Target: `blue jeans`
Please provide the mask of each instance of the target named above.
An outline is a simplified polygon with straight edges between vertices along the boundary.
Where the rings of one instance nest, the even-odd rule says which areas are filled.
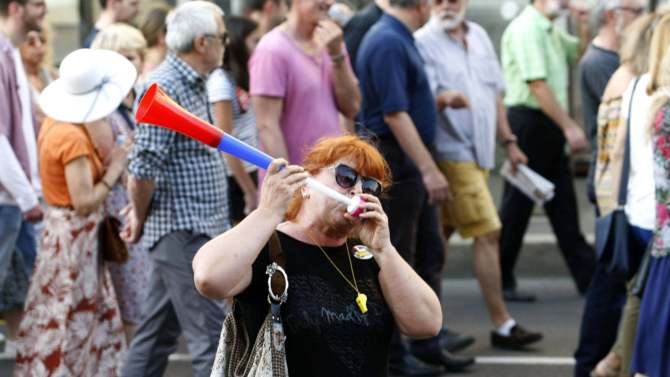
[[[36,256],[36,244],[34,226],[32,223],[23,220],[23,215],[19,207],[14,205],[0,205],[0,286],[4,284],[14,251],[20,252],[25,263],[27,276],[30,276],[33,268]]]
[[[587,293],[582,320],[578,347],[575,353],[576,364],[574,373],[574,377],[587,377],[598,362],[608,354],[616,340],[619,323],[626,300],[626,285],[627,279],[614,276],[608,272],[605,264],[598,262],[592,281]],[[629,225],[629,278],[636,274],[643,255],[652,236],[652,231]]]

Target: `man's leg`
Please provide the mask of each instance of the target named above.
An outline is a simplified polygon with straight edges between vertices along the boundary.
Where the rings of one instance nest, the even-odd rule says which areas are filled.
[[[586,241],[581,231],[574,188],[573,179],[567,155],[562,154],[554,165],[554,170],[551,179],[555,186],[555,194],[553,199],[544,205],[545,210],[549,218],[553,230],[556,235],[559,247],[580,293],[585,293],[588,287],[594,272],[596,262],[594,250]]]
[[[32,273],[35,264],[37,249],[37,245],[36,232],[34,224],[23,220],[17,243],[17,248],[21,254],[24,262],[24,267],[25,267],[27,276],[30,277]]]
[[[14,205],[0,205],[0,285],[4,284],[4,282],[7,276],[7,272],[11,264],[11,258],[16,248],[16,244],[20,233],[21,225],[23,220],[21,211],[19,207]]]
[[[514,271],[533,208],[535,204],[521,192],[505,181],[500,211],[500,219],[502,226],[500,237],[500,263],[502,279],[502,286],[504,290],[512,291],[516,290],[516,281]],[[542,145],[544,136],[542,132],[538,132],[537,127],[538,118],[542,113],[524,108],[513,108],[508,108],[508,118],[511,127],[518,139],[518,146],[527,155],[529,162],[529,167],[534,170],[543,167],[548,146]]]
[[[481,236],[476,237],[474,241],[474,271],[484,297],[491,320],[496,329],[511,318],[503,299],[502,292],[501,277],[499,255],[499,233],[498,231]]]
[[[380,148],[390,167],[394,178],[394,183],[387,196],[382,201],[383,208],[388,217],[391,242],[408,264],[414,266],[415,257],[414,253],[416,239],[418,216],[426,193],[420,176],[413,164],[406,155],[395,142],[388,141],[380,143]],[[411,375],[433,375],[441,373],[442,368],[425,365],[414,358],[408,351],[396,326],[392,335],[389,354],[389,369],[392,374],[400,375],[404,374]]]
[[[225,315],[221,305],[215,301],[203,297],[195,288],[192,266],[192,259],[201,246],[211,239],[204,235],[196,235],[186,232],[178,232],[180,248],[174,253],[169,267],[171,279],[166,282],[167,288],[191,355],[193,372],[195,377],[206,377],[210,375],[216,352],[223,322]]]
[[[415,268],[417,272],[435,292],[442,303],[441,289],[444,263],[444,256],[442,240],[440,236],[440,225],[438,219],[436,206],[429,204],[426,196],[421,208],[421,212],[419,216],[415,255]],[[449,371],[460,371],[474,363],[474,359],[470,357],[455,356],[442,349],[440,341],[440,334],[434,337],[426,339],[412,341],[412,352],[422,360],[428,363],[442,365]]]
[[[160,377],[164,374],[168,361],[168,356],[177,350],[177,339],[182,332],[166,287],[166,280],[172,279],[169,268],[166,272],[165,263],[156,259],[157,253],[164,253],[164,249],[173,241],[172,236],[167,234],[151,252],[153,267],[150,276],[148,294],[142,310],[142,318],[128,351],[128,355],[120,375],[126,377]]]

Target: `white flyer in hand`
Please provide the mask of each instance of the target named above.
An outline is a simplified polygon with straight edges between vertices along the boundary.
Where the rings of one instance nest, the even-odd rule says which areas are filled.
[[[501,174],[507,181],[518,189],[537,204],[541,205],[553,199],[555,185],[525,165],[518,165],[516,174],[512,174],[512,165],[507,159],[503,164],[500,171]]]

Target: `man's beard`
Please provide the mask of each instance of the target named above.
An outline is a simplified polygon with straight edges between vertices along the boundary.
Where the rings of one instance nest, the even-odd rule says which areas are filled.
[[[446,31],[450,31],[460,26],[465,18],[465,6],[458,13],[448,12],[444,12],[437,15],[436,16],[441,25]]]

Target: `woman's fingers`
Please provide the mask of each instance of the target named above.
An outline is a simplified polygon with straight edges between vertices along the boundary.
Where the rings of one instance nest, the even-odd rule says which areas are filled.
[[[279,158],[281,159],[273,159],[267,171],[267,175],[273,175],[279,171],[280,171],[281,167],[284,166],[288,165],[288,162],[284,159]]]
[[[293,174],[285,178],[285,183],[288,185],[292,185],[295,183],[299,182],[303,182],[310,176],[309,173],[305,172],[300,172]]]
[[[368,194],[361,194],[360,197],[367,203],[376,203],[380,205],[381,205],[381,203],[380,199],[376,196]]]

